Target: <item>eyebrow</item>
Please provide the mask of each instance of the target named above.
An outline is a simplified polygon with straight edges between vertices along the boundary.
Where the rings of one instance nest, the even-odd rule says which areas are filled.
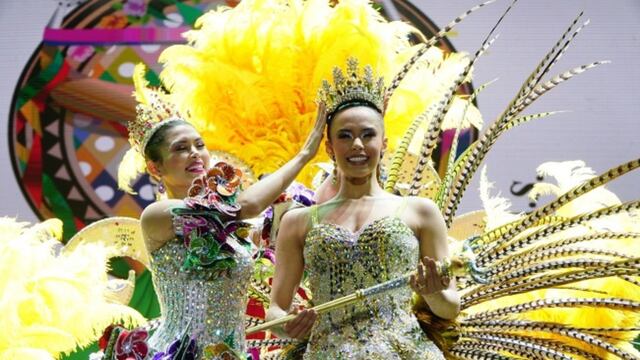
[[[190,142],[190,139],[181,138],[170,143],[170,146],[172,146],[175,144],[181,144]],[[192,142],[203,142],[202,136],[194,139],[193,138]]]
[[[353,130],[348,128],[342,128],[338,130],[338,133],[345,132],[349,132],[349,133],[353,132]],[[362,129],[362,132],[369,131],[376,131],[378,130],[374,127],[367,127]]]
[[[170,142],[170,146],[178,145],[183,144],[189,142],[185,139],[180,139],[182,140],[177,140],[172,142],[171,144]]]

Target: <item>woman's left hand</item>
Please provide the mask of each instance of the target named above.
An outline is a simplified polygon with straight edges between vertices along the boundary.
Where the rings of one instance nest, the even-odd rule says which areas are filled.
[[[321,101],[318,105],[316,120],[313,128],[301,150],[300,153],[307,161],[310,161],[317,153],[321,143],[324,134],[324,130],[326,125],[326,105]]]
[[[433,259],[429,257],[424,257],[417,267],[417,273],[411,276],[410,281],[410,286],[416,293],[424,297],[446,289],[448,288],[451,281],[447,274],[439,274],[438,269],[438,263]]]

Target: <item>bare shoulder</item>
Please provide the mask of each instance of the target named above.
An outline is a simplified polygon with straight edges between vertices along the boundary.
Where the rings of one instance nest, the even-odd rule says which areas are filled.
[[[409,218],[408,222],[410,223],[419,242],[422,256],[428,256],[436,259],[440,259],[448,256],[447,228],[443,217],[438,207],[432,200],[418,197],[410,197],[407,206],[410,214],[406,214]]]
[[[416,214],[421,217],[441,217],[440,211],[435,202],[427,198],[410,196],[407,200],[407,206]]]
[[[286,225],[295,228],[299,230],[305,230],[307,226],[310,222],[311,214],[311,207],[303,207],[301,208],[296,208],[286,212],[283,216],[282,222],[283,226]]]
[[[420,197],[408,197],[407,202],[407,209],[406,213],[407,220],[413,229],[418,233],[425,231],[432,231],[436,230],[441,232],[446,230],[446,225],[444,224],[444,220],[438,207],[432,200]]]
[[[278,234],[278,243],[282,241],[289,243],[294,242],[303,243],[309,228],[311,216],[311,208],[307,207],[299,208],[293,209],[285,213],[282,218]]]
[[[183,206],[184,202],[181,200],[169,199],[155,202],[146,207],[142,213],[141,218],[141,222],[143,227],[157,225],[158,222],[163,222],[167,220],[167,219],[171,220],[171,209],[179,206]]]
[[[167,242],[175,237],[175,233],[173,229],[173,221],[171,209],[180,206],[184,206],[183,200],[177,200],[171,199],[158,201],[146,207],[141,216],[141,227],[146,244],[149,251],[153,251],[159,248]]]

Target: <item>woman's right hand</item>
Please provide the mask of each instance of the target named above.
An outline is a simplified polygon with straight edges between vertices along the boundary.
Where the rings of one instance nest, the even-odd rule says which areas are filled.
[[[318,105],[316,120],[313,128],[311,132],[307,138],[305,143],[299,153],[304,157],[307,162],[314,158],[317,153],[323,138],[324,134],[324,130],[326,126],[326,105],[321,101]]]
[[[301,340],[306,338],[309,334],[317,318],[318,314],[314,310],[310,309],[306,309],[299,312],[295,309],[289,314],[297,314],[297,316],[292,320],[283,325],[282,329],[289,337],[294,338]]]

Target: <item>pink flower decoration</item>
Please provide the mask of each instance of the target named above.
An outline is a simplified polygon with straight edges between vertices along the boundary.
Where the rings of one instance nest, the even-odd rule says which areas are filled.
[[[119,335],[116,341],[115,348],[115,358],[118,360],[143,360],[147,355],[149,351],[146,341],[148,335],[147,331],[140,329],[135,329],[131,331],[123,330]]]

